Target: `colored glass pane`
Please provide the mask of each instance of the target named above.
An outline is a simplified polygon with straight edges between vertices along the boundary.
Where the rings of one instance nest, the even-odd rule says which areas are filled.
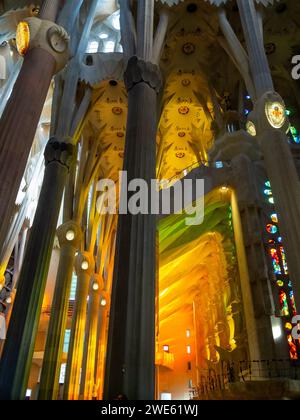
[[[283,265],[284,270],[284,274],[287,275],[289,274],[288,264],[287,263],[285,251],[283,247],[280,247],[280,251]]]
[[[296,306],[295,301],[294,295],[293,291],[290,291],[290,296],[291,306],[293,311],[293,315],[296,316],[297,314]]]
[[[272,190],[269,189],[265,189],[264,192],[265,195],[268,196],[272,196]]]
[[[271,219],[273,223],[278,223],[278,215],[275,213],[271,215]]]
[[[289,311],[287,298],[286,294],[282,289],[279,294],[280,310],[280,315],[284,317],[289,316]]]
[[[298,360],[297,348],[296,345],[293,340],[292,335],[288,335],[288,340],[289,348],[290,358],[293,360]]]
[[[279,287],[283,287],[284,286],[284,282],[282,280],[278,280],[277,283],[277,284]]]
[[[268,224],[266,228],[267,232],[271,234],[276,234],[278,232],[278,228],[274,225],[272,224]]]
[[[277,275],[281,275],[282,273],[281,269],[280,262],[277,250],[274,248],[273,247],[270,251],[270,252],[272,259],[273,266],[274,272]]]

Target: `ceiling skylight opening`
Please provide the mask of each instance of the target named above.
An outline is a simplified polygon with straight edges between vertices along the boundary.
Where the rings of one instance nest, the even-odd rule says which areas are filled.
[[[100,34],[99,37],[101,40],[104,40],[108,38],[110,36],[106,33],[104,32]]]

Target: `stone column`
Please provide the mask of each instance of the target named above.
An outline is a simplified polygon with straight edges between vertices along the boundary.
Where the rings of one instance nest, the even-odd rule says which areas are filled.
[[[100,309],[98,329],[97,348],[96,353],[97,357],[96,362],[96,379],[95,390],[97,394],[99,400],[103,399],[105,367],[105,363],[107,342],[107,335],[109,320],[109,313],[110,303],[108,294],[106,292],[102,292],[100,304]]]
[[[77,283],[76,300],[72,323],[71,333],[66,371],[64,390],[64,399],[69,400],[77,400],[79,396],[80,379],[84,346],[84,339],[87,314],[87,302],[89,291],[91,277],[94,271],[94,260],[92,255],[86,252],[77,255],[75,263],[75,267],[78,279]]]
[[[0,243],[3,243],[7,235],[9,229],[11,218],[14,213],[15,202],[27,162],[36,130],[52,78],[57,69],[57,58],[60,54],[52,51],[45,33],[37,44],[33,45],[25,56],[23,64],[15,84],[0,121],[0,159],[1,163],[0,170],[0,218],[1,222],[0,233]],[[49,16],[55,18],[60,4],[60,0],[54,0],[44,3],[42,16],[48,16],[48,11],[52,10]],[[30,42],[38,41],[34,39]]]
[[[46,166],[43,185],[40,196],[39,202],[27,247],[18,283],[18,288],[7,336],[0,367],[0,399],[24,399],[34,348],[35,341],[50,261],[58,216],[60,211],[61,199],[69,169],[73,156],[73,146],[51,139],[46,147],[45,158]]]
[[[261,31],[258,17],[254,2],[253,0],[246,1],[244,0],[237,0],[238,5],[245,37],[250,61],[250,64],[253,81],[256,89],[256,93],[258,98],[267,91],[273,91],[274,87],[267,57],[265,53],[263,35]]]
[[[60,0],[44,0],[40,9],[39,18],[52,21],[56,21],[57,13],[58,13],[61,2]]]
[[[82,236],[80,226],[74,222],[70,221],[61,226],[57,232],[60,245],[60,259],[59,263],[55,290],[52,305],[51,314],[43,362],[39,391],[39,400],[56,400],[59,386],[59,379],[67,319],[72,278],[74,267],[75,254],[77,250]]]
[[[106,375],[104,398],[108,400],[114,398],[120,394],[124,394],[131,400],[153,400],[155,393],[155,266],[156,221],[155,216],[148,214],[128,215],[120,214],[118,230],[115,269],[112,292],[109,338],[107,354]],[[138,178],[144,179],[150,188],[150,180],[156,178],[156,168],[157,96],[162,84],[158,66],[134,57],[129,60],[125,76],[125,81],[128,92],[128,115],[124,170],[127,171],[128,181]]]
[[[273,315],[271,287],[269,275],[266,251],[263,244],[263,231],[264,227],[262,215],[263,210],[262,195],[258,185],[259,179],[257,167],[254,162],[260,161],[262,157],[256,140],[247,133],[243,130],[233,133],[228,133],[216,141],[214,147],[210,153],[213,162],[231,160],[231,169],[226,180],[220,178],[220,182],[224,182],[234,189],[231,198],[233,217],[233,224],[243,305],[243,311],[247,333],[250,360],[269,360],[287,357],[278,353],[278,345],[275,349],[272,331],[271,316]]]
[[[91,400],[93,395],[93,391],[95,384],[96,351],[97,347],[97,337],[99,317],[100,304],[103,286],[103,281],[100,276],[95,275],[92,280],[89,303],[89,307],[85,340],[80,389],[80,397],[85,400]]]
[[[265,161],[266,170],[271,183],[275,201],[275,205],[279,218],[280,228],[283,238],[283,242],[286,249],[288,263],[295,296],[296,307],[300,312],[300,262],[299,258],[300,236],[300,188],[299,179],[286,134],[288,123],[285,113],[284,103],[280,96],[274,92],[274,88],[270,70],[264,48],[263,38],[260,28],[259,21],[253,0],[246,1],[242,0],[237,0],[248,50],[252,75],[255,85],[258,99],[254,105],[254,111],[249,116],[249,120],[255,123],[258,141],[261,147]],[[266,110],[273,104],[279,104],[278,111],[282,113],[284,121],[271,123]]]

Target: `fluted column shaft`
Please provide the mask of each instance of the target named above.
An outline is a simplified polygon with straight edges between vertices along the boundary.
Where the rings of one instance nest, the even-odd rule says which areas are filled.
[[[0,168],[0,218],[1,222],[0,233],[0,240],[3,244],[9,229],[11,218],[14,214],[15,202],[25,169],[36,130],[45,101],[51,80],[55,70],[55,59],[47,52],[42,49],[31,49],[25,57],[22,68],[0,121],[0,159],[1,163]]]
[[[64,400],[77,400],[79,397],[81,371],[83,356],[85,331],[87,315],[87,301],[92,273],[92,257],[88,254],[85,253],[78,255],[75,265],[78,279],[77,283],[76,300],[72,323],[70,340],[67,363],[64,390]],[[88,261],[89,266],[87,270],[82,269],[82,261]]]
[[[274,90],[273,80],[271,75],[268,61],[265,53],[263,35],[261,31],[257,14],[253,0],[246,1],[244,0],[237,0],[246,41],[250,60],[250,65],[258,99],[264,92]]]
[[[134,215],[128,214],[119,216],[114,278],[112,292],[109,338],[108,345],[104,399],[113,399],[119,394],[125,394],[130,400],[149,400],[154,399],[155,391],[155,270],[156,260],[155,256],[156,220],[155,216],[142,214]],[[145,180],[150,188],[151,179],[156,179],[156,170],[157,94],[161,86],[161,81],[158,67],[133,57],[129,60],[125,78],[128,91],[128,113],[124,168],[128,175],[128,182],[137,178]]]
[[[300,186],[299,179],[291,151],[283,128],[276,129],[266,122],[265,107],[266,101],[282,101],[279,96],[272,95],[274,88],[270,69],[264,47],[263,40],[263,34],[261,33],[259,21],[255,7],[254,1],[237,0],[248,50],[252,74],[258,96],[258,100],[255,104],[255,109],[258,126],[258,130],[257,137],[263,152],[267,173],[270,180],[274,196],[276,209],[278,213],[283,242],[286,250],[292,284],[293,284],[296,306],[300,313],[300,264],[299,257],[300,235],[300,228],[299,224],[300,216]],[[268,96],[268,92],[271,92],[269,100]]]
[[[85,342],[85,346],[83,358],[83,365],[81,379],[80,392],[80,396],[86,400],[90,400],[92,399],[94,384],[95,386],[95,369],[96,361],[97,335],[98,326],[99,318],[99,312],[101,296],[101,290],[99,284],[99,289],[95,290],[91,289],[89,305],[89,309],[86,332]]]
[[[241,287],[244,307],[245,321],[247,329],[249,350],[251,360],[269,360],[283,358],[288,358],[287,354],[279,354],[274,345],[271,320],[272,308],[271,304],[272,296],[270,293],[270,280],[268,277],[268,270],[267,257],[263,241],[263,228],[261,194],[257,188],[258,178],[255,166],[247,156],[240,155],[233,158],[232,163],[232,180],[236,193],[236,203],[234,197],[232,202],[232,206],[235,212],[235,216],[233,221],[241,278]],[[243,261],[245,257],[248,269],[248,275],[244,272]],[[245,250],[238,247],[241,243],[245,246]],[[247,282],[244,276],[249,277]],[[237,213],[241,214],[239,219]],[[240,255],[242,251],[245,255]]]
[[[52,21],[55,21],[58,13],[61,2],[61,0],[44,0],[41,7],[39,15],[39,18]]]
[[[27,162],[36,130],[45,101],[50,84],[56,68],[56,62],[54,57],[48,52],[41,48],[32,48],[26,55],[21,69],[3,113],[0,122],[0,218],[1,222],[0,233],[0,245],[4,242],[8,232],[11,219],[14,214],[15,202]],[[46,19],[55,21],[59,8],[61,0],[45,0],[40,13],[40,19]]]
[[[34,221],[27,247],[19,279],[17,292],[0,367],[0,399],[24,399],[32,360],[34,347],[50,261],[57,222],[65,183],[73,153],[72,146],[50,140],[46,148],[45,154],[46,166],[44,180]]]
[[[60,253],[60,257],[53,300],[46,344],[44,355],[39,391],[39,400],[56,400],[59,388],[59,379],[66,327],[67,323],[68,311],[72,278],[74,267],[75,254],[78,248],[79,242],[81,237],[80,232],[80,227],[73,222],[68,222],[60,227],[57,233],[61,246]],[[69,242],[66,237],[69,232],[74,232],[74,239]]]

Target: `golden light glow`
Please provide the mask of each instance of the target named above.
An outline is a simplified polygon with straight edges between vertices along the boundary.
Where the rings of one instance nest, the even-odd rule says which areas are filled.
[[[30,40],[30,29],[28,23],[23,21],[18,24],[16,35],[16,43],[18,51],[21,56],[25,56],[29,48]]]
[[[73,230],[69,230],[66,234],[66,239],[70,242],[74,240],[75,238],[75,232]]]
[[[94,291],[98,291],[99,289],[99,284],[96,282],[94,282],[93,285],[93,289]]]
[[[105,300],[104,297],[101,301],[101,306],[105,307],[107,304],[106,298]]]
[[[81,265],[82,270],[86,271],[89,267],[89,265],[88,261],[83,261]]]

